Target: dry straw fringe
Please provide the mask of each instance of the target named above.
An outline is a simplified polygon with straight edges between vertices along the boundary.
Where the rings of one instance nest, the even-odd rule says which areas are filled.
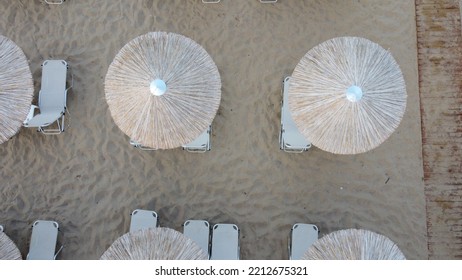
[[[0,233],[0,260],[21,260],[22,258],[20,252],[17,247],[14,243],[5,233],[1,232]]]
[[[359,229],[347,229],[334,232],[327,235],[316,241],[307,251],[304,255],[302,259],[315,260],[404,260],[405,256],[400,250],[397,245],[388,238],[384,236],[370,231]]]
[[[212,122],[219,107],[221,96],[221,81],[217,66],[207,52],[193,40],[178,34],[161,32],[152,32],[135,38],[125,45],[116,56],[109,68],[105,80],[105,93],[112,117],[119,128],[128,136],[145,146],[157,149],[169,149],[179,147],[189,143],[203,133]],[[150,82],[156,79],[162,79],[167,84],[167,92],[161,96],[154,96],[150,91]]]
[[[32,76],[27,59],[23,52],[14,42],[7,38],[0,35],[0,144],[5,142],[12,137],[18,132],[27,116],[32,100],[34,90]]]
[[[102,260],[204,260],[208,259],[207,254],[196,243],[185,236],[181,233],[175,230],[167,228],[154,228],[150,229],[146,229],[126,234],[118,238],[101,257]]]
[[[378,146],[388,138],[398,126],[405,112],[407,95],[404,78],[398,65],[390,53],[379,45],[364,38],[352,37],[339,37],[324,42],[310,50],[302,59],[296,67],[293,73],[289,90],[289,104],[292,116],[301,133],[316,146],[321,149],[337,154],[354,154],[366,152]],[[353,85],[360,87],[363,92],[363,98],[358,102],[347,101],[346,94],[346,89]]]

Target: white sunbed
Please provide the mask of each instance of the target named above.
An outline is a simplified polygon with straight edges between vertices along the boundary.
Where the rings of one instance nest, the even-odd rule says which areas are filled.
[[[155,211],[147,210],[135,209],[131,214],[131,218],[130,227],[129,231],[132,232],[143,229],[152,228],[156,228],[157,226],[158,220],[158,216],[156,212]]]
[[[62,3],[66,0],[58,0],[52,1],[54,0],[45,0],[45,3],[50,4],[64,4]]]
[[[58,235],[59,226],[57,222],[53,221],[42,220],[38,220],[33,223],[31,239],[29,248],[29,252],[27,255],[27,260],[54,260],[61,250],[62,250],[63,246],[56,252],[56,248]]]
[[[212,238],[211,251],[210,260],[239,260],[240,258],[239,228],[234,224],[214,224],[212,232]]]
[[[318,234],[319,232],[317,226],[312,224],[307,224],[297,223],[293,225],[289,239],[289,244],[288,248],[289,254],[289,260],[300,260],[309,247],[318,239]]]
[[[280,149],[286,151],[286,152],[299,153],[306,151],[311,147],[311,143],[300,133],[296,125],[291,116],[288,103],[288,89],[290,85],[290,77],[286,77],[283,81],[283,86],[282,93],[283,97],[281,107],[281,127],[280,131],[279,138]]]
[[[200,248],[202,248],[207,254],[210,259],[210,225],[207,221],[203,220],[187,220],[183,225],[183,231],[184,235],[192,240],[198,244]]]
[[[211,148],[210,137],[212,127],[210,125],[207,130],[203,132],[200,136],[190,143],[186,145],[183,146],[183,149],[190,152],[203,152],[210,151]]]
[[[190,143],[182,146],[183,149],[189,152],[204,153],[202,152],[210,151],[211,147],[210,137],[211,131],[211,126],[209,126],[206,131],[203,132],[200,136]],[[130,145],[141,150],[152,151],[156,150],[156,149],[145,146],[138,142],[138,141],[131,139],[130,141]]]
[[[221,1],[219,0],[202,0],[202,3],[218,3]]]
[[[0,232],[3,232],[4,230],[4,228],[1,224],[0,226]]]
[[[279,0],[260,0],[261,3],[275,3]]]
[[[142,145],[142,144],[135,140],[131,139],[130,138],[130,142],[129,142],[132,146],[141,150],[151,151],[158,150],[156,149],[145,146]]]
[[[45,134],[59,134],[65,130],[64,120],[65,114],[67,107],[66,103],[68,90],[72,87],[73,81],[71,83],[70,87],[66,88],[67,73],[68,65],[66,61],[62,60],[46,60],[42,65],[42,73],[41,88],[39,95],[38,106],[32,105],[29,113],[24,123],[24,127],[37,127],[39,131]],[[57,124],[57,128],[45,128],[56,122]],[[40,113],[35,114],[36,109],[40,109]]]

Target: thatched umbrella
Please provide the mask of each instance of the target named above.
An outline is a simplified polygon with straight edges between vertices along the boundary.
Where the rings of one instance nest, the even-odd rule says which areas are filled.
[[[367,39],[355,37],[339,37],[324,42],[310,50],[301,60],[296,67],[293,73],[289,90],[289,106],[293,119],[302,134],[320,149],[337,154],[354,154],[366,152],[376,147],[386,140],[398,126],[404,114],[407,96],[404,78],[399,66],[390,53],[379,45]]]
[[[17,133],[21,127],[28,114],[32,100],[34,91],[32,76],[27,59],[21,48],[17,46],[14,42],[7,38],[0,35],[0,144],[5,142]]]
[[[102,260],[204,260],[208,259],[207,253],[200,248],[196,243],[181,233],[175,230],[167,228],[150,228],[127,233],[117,239],[107,250],[101,257]]]
[[[347,229],[333,232],[319,239],[307,250],[302,258],[312,260],[402,260],[406,259],[404,255],[395,243],[385,236],[367,230],[357,229]]]
[[[15,244],[4,232],[0,231],[0,260],[21,260],[22,258],[21,254],[19,250]]]
[[[127,135],[144,146],[156,149],[171,149],[190,143],[206,130],[212,122],[218,109],[221,96],[221,82],[218,70],[214,62],[207,52],[199,44],[184,36],[172,33],[160,32],[152,32],[133,39],[121,49],[109,67],[105,80],[105,90],[106,98],[112,117],[119,128]]]

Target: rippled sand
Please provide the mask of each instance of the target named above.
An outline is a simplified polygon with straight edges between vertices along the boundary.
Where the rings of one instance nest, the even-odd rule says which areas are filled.
[[[292,224],[300,222],[317,224],[322,234],[345,228],[365,228],[385,235],[395,241],[408,259],[427,259],[424,186],[422,180],[421,138],[416,53],[415,11],[413,1],[361,1],[281,0],[276,4],[261,4],[256,0],[222,0],[220,4],[202,4],[200,0],[105,0],[67,1],[62,5],[48,6],[37,0],[0,1],[0,33],[16,42],[30,60],[37,96],[41,77],[40,63],[46,59],[66,59],[71,66],[75,84],[68,97],[70,125],[64,135],[44,136],[32,129],[23,128],[17,136],[0,146],[0,189],[1,201],[0,222],[25,256],[28,251],[32,222],[37,219],[52,219],[58,221],[62,230],[61,241],[65,244],[60,259],[97,259],[117,237],[128,231],[131,211],[137,208],[153,209],[159,213],[161,225],[179,230],[186,219],[206,219],[212,223],[235,223],[241,228],[241,255],[243,259],[287,259],[287,239]],[[278,139],[282,78],[291,73],[298,62],[309,49],[327,39],[345,35],[364,36],[390,50],[402,68],[408,89],[408,106],[400,127],[387,141],[375,150],[357,156],[338,156],[313,148],[305,154],[287,154],[278,149]],[[201,44],[216,62],[222,78],[222,99],[219,111],[213,123],[212,151],[205,154],[191,154],[180,149],[152,152],[141,151],[130,147],[128,139],[112,121],[104,96],[103,83],[108,66],[120,48],[133,38],[150,31],[167,31],[183,34]]]

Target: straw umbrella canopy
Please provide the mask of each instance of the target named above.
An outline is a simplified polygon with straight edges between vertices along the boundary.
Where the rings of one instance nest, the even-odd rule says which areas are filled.
[[[101,257],[102,260],[204,260],[208,259],[207,253],[200,248],[196,243],[181,233],[175,230],[167,228],[150,228],[127,233],[117,239],[106,251]]]
[[[404,255],[395,243],[385,236],[367,230],[357,229],[347,229],[345,230],[335,231],[317,240],[304,254],[303,259],[314,260],[402,260],[406,259]]]
[[[378,146],[386,140],[398,126],[405,112],[407,95],[404,78],[399,66],[390,53],[379,45],[367,39],[355,37],[339,37],[324,42],[310,50],[301,60],[294,70],[289,89],[289,106],[293,118],[301,133],[316,146],[321,149],[336,154],[356,154],[366,152]]]
[[[148,147],[156,149],[171,149],[190,143],[206,130],[213,120],[218,109],[221,97],[221,81],[217,67],[208,53],[198,44],[192,40],[179,34],[162,32],[152,32],[140,36],[127,43],[118,53],[109,67],[105,80],[105,95],[112,117],[119,128],[132,139]]]
[[[4,232],[0,231],[0,260],[21,260],[22,258],[21,254],[19,250],[15,244]]]
[[[32,76],[27,59],[21,48],[17,46],[14,42],[7,38],[0,35],[0,144],[5,142],[16,134],[21,127],[29,111],[34,92]]]

